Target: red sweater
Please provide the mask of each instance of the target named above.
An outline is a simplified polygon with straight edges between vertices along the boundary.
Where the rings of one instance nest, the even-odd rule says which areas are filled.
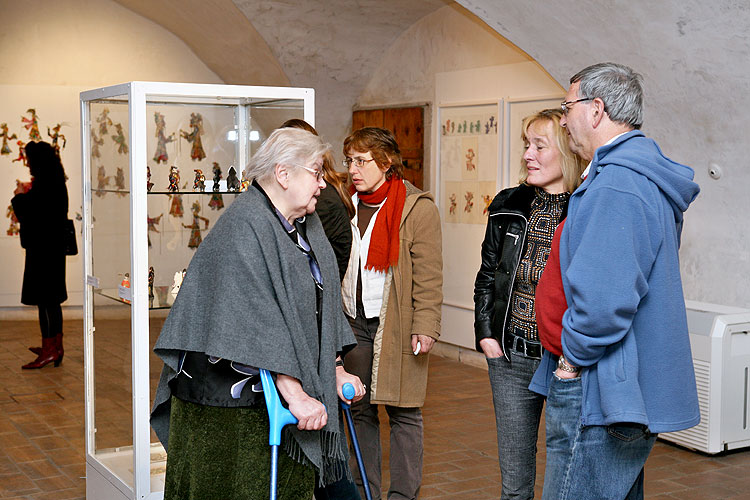
[[[561,275],[559,255],[560,237],[565,223],[564,219],[556,229],[552,240],[550,252],[546,265],[537,285],[535,296],[535,308],[539,339],[545,349],[558,356],[562,354],[561,341],[562,319],[567,307]]]

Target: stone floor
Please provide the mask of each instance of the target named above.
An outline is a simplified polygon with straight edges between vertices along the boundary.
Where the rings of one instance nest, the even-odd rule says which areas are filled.
[[[85,499],[85,469],[83,419],[83,365],[81,321],[68,321],[65,326],[65,359],[59,368],[48,366],[41,370],[21,371],[20,366],[34,357],[25,348],[39,343],[36,322],[2,321],[0,325],[0,499]],[[431,362],[428,396],[424,410],[425,430],[424,479],[420,499],[480,499],[499,498],[500,482],[491,398],[485,371],[434,355]],[[709,456],[693,452],[659,441],[646,466],[646,498],[654,500],[673,500],[750,499],[750,450]],[[128,368],[127,322],[120,322],[117,335],[111,336],[111,344],[101,341],[96,352],[107,353],[108,373],[96,381],[118,396],[109,406],[102,401],[98,409],[99,427],[107,426],[110,436],[129,430],[129,416],[120,401],[128,399],[130,378],[123,372]],[[544,443],[541,435],[538,462],[537,497],[541,493],[544,465]],[[388,484],[387,460],[384,469],[384,486]],[[387,458],[388,440],[383,439],[384,454]]]

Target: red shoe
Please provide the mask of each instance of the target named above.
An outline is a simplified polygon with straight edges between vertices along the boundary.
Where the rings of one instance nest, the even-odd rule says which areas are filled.
[[[22,366],[22,369],[36,369],[41,368],[54,361],[54,366],[59,366],[62,358],[57,348],[57,337],[54,338],[43,338],[43,344],[40,352],[36,360],[32,362]]]
[[[57,349],[60,355],[60,360],[61,362],[63,357],[64,351],[62,341],[63,333],[58,333],[55,338]],[[29,347],[28,349],[33,353],[39,355],[42,351],[42,347]]]

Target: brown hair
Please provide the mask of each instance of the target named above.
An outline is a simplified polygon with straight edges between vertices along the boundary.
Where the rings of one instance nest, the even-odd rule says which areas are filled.
[[[527,136],[529,128],[536,123],[552,123],[553,136],[552,139],[560,152],[562,157],[561,166],[565,190],[572,193],[580,184],[582,180],[580,176],[585,168],[585,163],[581,158],[570,150],[568,143],[568,139],[564,128],[559,124],[563,112],[559,109],[546,109],[525,117],[522,122],[521,133],[521,138],[524,143],[528,145],[528,138]],[[522,156],[519,183],[525,183],[528,174],[525,161]]]
[[[324,154],[323,159],[323,177],[326,183],[333,187],[343,202],[345,206],[350,219],[356,214],[355,209],[350,196],[347,191],[346,184],[348,177],[347,173],[336,172],[334,165],[334,158],[330,151]],[[317,136],[318,136],[317,130],[304,120],[296,118],[285,121],[280,128],[296,128],[305,130]]]
[[[376,127],[364,127],[351,133],[345,140],[343,146],[344,155],[347,157],[350,151],[364,152],[369,151],[379,168],[383,169],[387,167],[385,174],[388,180],[394,175],[399,179],[403,178],[404,168],[399,147],[393,134],[390,130]]]

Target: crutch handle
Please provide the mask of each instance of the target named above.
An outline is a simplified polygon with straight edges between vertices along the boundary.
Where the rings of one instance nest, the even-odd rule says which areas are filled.
[[[267,369],[260,369],[260,375],[269,418],[269,446],[280,445],[281,437],[281,432],[284,426],[291,424],[295,424],[299,421],[289,410],[282,405],[276,388],[273,380]]]
[[[343,397],[351,401],[356,394],[356,391],[351,383],[348,382],[343,385],[342,390]],[[340,402],[342,408],[347,409],[350,407],[350,404],[342,400]]]

